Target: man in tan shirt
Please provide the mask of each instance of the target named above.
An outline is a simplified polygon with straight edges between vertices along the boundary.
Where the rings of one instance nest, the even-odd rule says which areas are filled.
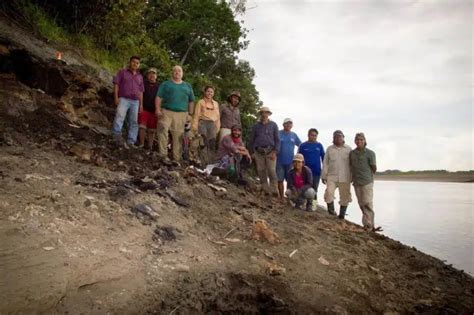
[[[352,201],[351,196],[350,187],[351,179],[350,160],[349,158],[351,150],[350,146],[344,144],[344,135],[341,130],[336,130],[333,134],[333,145],[328,147],[323,161],[322,178],[322,182],[327,186],[324,196],[325,201],[327,204],[328,212],[333,215],[336,215],[334,207],[335,192],[336,188],[339,189],[340,201],[340,205],[339,218],[343,219],[345,215],[348,205]]]

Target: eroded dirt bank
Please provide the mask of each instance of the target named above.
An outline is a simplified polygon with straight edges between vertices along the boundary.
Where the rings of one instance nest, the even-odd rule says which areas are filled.
[[[321,211],[310,213],[292,210],[258,196],[256,186],[251,192],[226,182],[204,177],[187,165],[177,166],[163,164],[156,156],[145,151],[116,149],[108,143],[107,129],[113,109],[109,106],[110,77],[105,74],[98,80],[98,70],[73,55],[67,63],[51,60],[48,53],[54,49],[1,21],[0,26],[0,226],[0,313],[159,313],[185,314],[190,313],[416,313],[421,312],[450,314],[471,313],[474,309],[474,279],[432,257],[380,235],[364,232],[359,226],[338,220]],[[278,234],[256,240],[251,230],[259,220],[265,220],[270,230]],[[52,71],[47,77],[22,77],[22,69],[17,62],[19,57],[32,69]],[[358,211],[353,204],[349,211]]]

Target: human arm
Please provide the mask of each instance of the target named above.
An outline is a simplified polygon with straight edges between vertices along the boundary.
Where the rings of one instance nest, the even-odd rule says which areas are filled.
[[[324,155],[322,171],[321,175],[321,179],[324,185],[325,183],[326,185],[328,173],[328,154],[326,154]]]
[[[114,102],[115,106],[118,106],[119,102],[119,86],[118,84],[114,84]]]
[[[221,126],[220,115],[219,105],[216,101],[212,101],[214,102],[214,105],[216,109],[217,120],[216,118],[215,124],[217,132],[219,131]]]
[[[376,156],[374,152],[371,156],[369,161],[371,169],[373,173],[374,174],[375,174],[377,170],[376,163]]]
[[[155,114],[158,118],[162,116],[161,107],[162,99],[158,96],[156,96],[155,99]]]
[[[198,130],[199,118],[201,112],[202,100],[200,100],[196,103],[194,115],[192,117],[191,129],[194,133],[195,132]]]
[[[277,155],[280,150],[280,145],[281,147],[279,132],[278,127],[275,122],[271,122],[273,126],[273,134],[274,142],[275,144],[274,149],[270,154],[270,158],[271,160],[275,160],[277,157]]]
[[[143,112],[143,93],[144,92],[140,93],[139,98],[139,113]]]

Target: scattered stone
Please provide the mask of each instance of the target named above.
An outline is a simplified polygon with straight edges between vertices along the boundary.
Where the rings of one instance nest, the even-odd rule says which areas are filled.
[[[298,250],[299,249],[297,249],[293,250],[289,255],[289,258],[293,258],[291,257],[296,254]]]
[[[280,275],[286,272],[286,270],[284,267],[280,266],[275,262],[267,262],[266,264],[267,272],[269,275],[274,276]]]
[[[322,256],[321,255],[318,259],[318,261],[322,264],[327,266],[331,264]]]
[[[50,198],[52,202],[56,202],[60,199],[61,195],[58,191],[54,190],[53,190],[50,195]]]
[[[157,226],[155,230],[154,229],[154,234],[153,238],[156,242],[157,240],[161,241],[175,241],[177,238],[175,231],[176,230],[174,227],[170,226]]]
[[[251,240],[252,239],[257,240],[261,240],[263,239],[267,241],[271,244],[276,244],[280,243],[280,239],[277,233],[274,232],[269,228],[264,220],[256,220],[252,228]]]
[[[236,243],[241,242],[241,240],[237,238],[225,238],[225,241],[232,243]]]
[[[159,216],[151,205],[147,204],[137,204],[132,208],[132,212],[133,212],[136,214],[141,214],[150,218],[151,220],[156,221],[156,220]]]
[[[190,271],[190,267],[188,265],[180,264],[176,264],[175,266],[175,270],[179,272],[188,272]]]
[[[42,248],[45,250],[48,251],[54,250],[56,248],[51,246],[47,246]]]

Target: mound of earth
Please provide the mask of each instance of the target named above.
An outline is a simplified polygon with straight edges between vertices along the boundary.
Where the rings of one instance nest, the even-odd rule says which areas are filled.
[[[53,60],[55,49],[18,28],[0,19],[0,271],[0,313],[226,313],[417,313],[470,314],[474,309],[474,279],[434,258],[379,234],[365,232],[360,226],[334,218],[321,209],[313,213],[294,210],[259,195],[256,188],[245,189],[213,177],[206,177],[190,165],[165,164],[155,154],[142,150],[116,148],[110,145],[108,131],[112,115],[110,75],[67,49],[63,54],[65,62]],[[349,211],[359,211],[353,205]]]

